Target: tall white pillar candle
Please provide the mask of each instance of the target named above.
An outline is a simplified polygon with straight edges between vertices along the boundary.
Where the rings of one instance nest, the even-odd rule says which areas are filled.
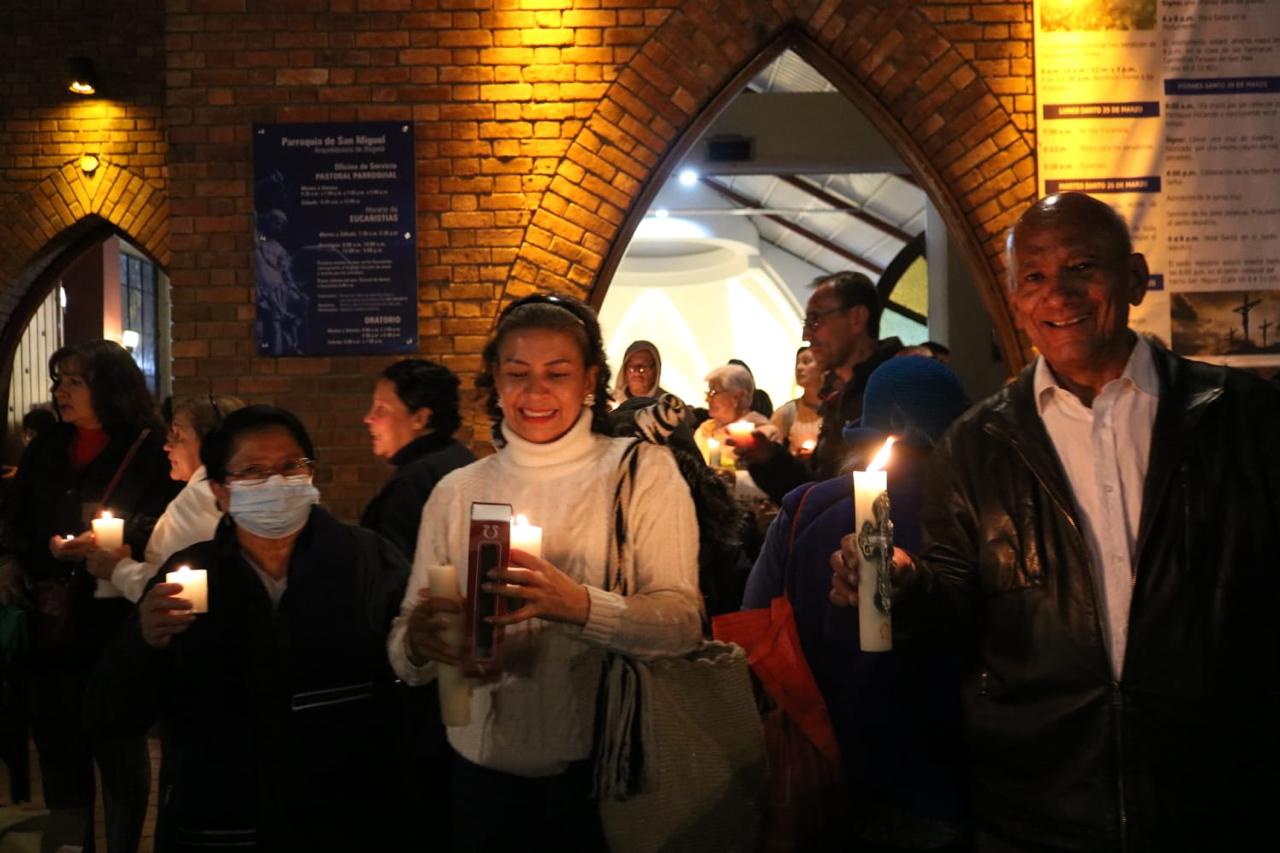
[[[892,649],[892,634],[890,616],[877,607],[875,602],[878,582],[879,560],[865,558],[859,546],[858,550],[859,560],[858,604],[860,650],[866,652],[888,651]],[[853,476],[855,541],[861,532],[866,521],[875,524],[873,505],[876,498],[887,489],[887,476],[885,470],[871,471],[854,471]]]
[[[100,517],[90,521],[94,535],[95,547],[105,550],[115,550],[123,546],[123,532],[124,518],[114,518],[109,511],[104,511]],[[122,593],[108,580],[101,578],[95,578],[94,598],[100,599],[121,597]]]
[[[707,441],[708,456],[707,461],[708,466],[712,468],[721,468],[721,446],[719,441],[713,438],[708,438]]]
[[[166,574],[166,582],[181,584],[183,588],[179,596],[191,601],[193,613],[208,613],[208,600],[207,571],[202,569],[193,569],[187,565],[179,565],[176,570]]]
[[[471,719],[471,684],[464,676],[460,668],[453,665],[441,663],[437,665],[437,677],[440,707],[444,724],[448,726],[464,726],[469,724]],[[456,568],[452,565],[427,565],[428,588],[433,597],[450,598],[461,602],[463,598]],[[442,632],[441,639],[452,648],[461,648],[464,642],[463,631],[463,614],[443,614],[446,618],[446,626]]]

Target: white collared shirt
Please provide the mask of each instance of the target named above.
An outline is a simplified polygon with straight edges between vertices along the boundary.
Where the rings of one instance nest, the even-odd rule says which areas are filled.
[[[1069,480],[1078,507],[1082,531],[1092,558],[1093,581],[1104,616],[1103,627],[1115,677],[1122,677],[1134,576],[1133,562],[1159,393],[1159,385],[1149,343],[1139,336],[1122,375],[1104,386],[1090,408],[1060,385],[1043,357],[1038,358],[1033,385],[1037,408]]]

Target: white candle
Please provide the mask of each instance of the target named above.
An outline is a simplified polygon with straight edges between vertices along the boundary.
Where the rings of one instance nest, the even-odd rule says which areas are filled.
[[[730,436],[734,439],[737,446],[746,446],[751,443],[753,434],[757,426],[749,421],[741,420],[728,424],[727,429]]]
[[[721,468],[721,446],[719,441],[713,438],[708,438],[707,443],[708,455],[707,464],[713,468]]]
[[[114,518],[109,511],[104,511],[100,517],[91,521],[95,542],[97,548],[111,551],[120,548],[123,544],[123,532],[124,518]]]
[[[530,554],[538,558],[542,558],[542,540],[543,532],[541,527],[530,524],[527,518],[523,515],[518,515],[513,519],[510,529],[510,547]]]
[[[876,599],[879,576],[879,558],[868,559],[858,547],[859,565],[858,604],[860,649],[866,653],[892,650],[892,631],[890,615],[877,606]],[[887,474],[883,469],[892,440],[891,438],[866,471],[853,471],[854,523],[855,536],[860,536],[865,522],[876,524],[873,507],[875,500],[887,490]]]
[[[440,663],[437,669],[437,677],[440,707],[443,721],[447,726],[465,726],[471,722],[471,685],[458,666]],[[456,568],[450,564],[426,566],[428,589],[433,597],[448,598],[461,601],[462,595]],[[453,648],[461,648],[463,644],[463,615],[459,614],[443,614],[446,623],[441,635],[441,640]]]
[[[208,605],[207,571],[202,569],[193,569],[187,565],[181,565],[175,571],[166,573],[166,582],[182,585],[181,597],[189,600],[192,604],[192,613],[208,613]]]

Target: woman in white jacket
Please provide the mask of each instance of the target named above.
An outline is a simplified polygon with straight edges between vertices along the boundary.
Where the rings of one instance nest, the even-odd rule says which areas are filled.
[[[170,478],[187,484],[169,504],[157,522],[147,542],[144,562],[135,561],[129,556],[127,546],[115,551],[95,550],[85,562],[94,575],[108,581],[131,601],[137,602],[144,592],[147,584],[170,555],[194,544],[212,539],[222,515],[206,480],[205,469],[200,462],[200,448],[203,438],[231,412],[244,407],[244,402],[235,396],[210,396],[182,398],[173,403],[170,429],[164,447],[171,465]]]
[[[693,648],[700,639],[696,520],[690,494],[667,448],[643,444],[626,517],[635,560],[634,583],[626,597],[605,589],[618,464],[630,440],[609,437],[605,402],[609,376],[597,320],[586,305],[565,297],[536,295],[516,301],[501,315],[496,333],[484,351],[484,371],[476,386],[488,390],[497,453],[445,476],[425,504],[412,574],[401,612],[389,638],[389,657],[399,676],[414,685],[434,678],[436,663],[470,664],[441,640],[442,613],[459,611],[457,601],[430,596],[426,566],[448,562],[458,567],[465,590],[470,504],[477,501],[507,503],[543,530],[543,560],[513,549],[513,569],[493,572],[484,588],[524,604],[501,621],[505,628],[502,671],[478,683],[472,695],[471,723],[448,729],[455,757],[452,794],[455,850],[516,849],[516,845],[585,850],[606,849],[595,804],[590,798],[590,764],[597,693],[606,649],[639,656],[678,654]]]

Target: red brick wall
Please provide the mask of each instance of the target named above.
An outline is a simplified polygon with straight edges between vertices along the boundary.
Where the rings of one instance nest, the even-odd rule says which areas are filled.
[[[0,325],[4,326],[42,267],[91,222],[105,221],[131,235],[134,242],[167,264],[165,190],[167,148],[163,117],[164,20],[162,0],[10,0],[0,11]],[[92,56],[99,76],[99,97],[88,99],[67,92],[70,56]],[[103,164],[93,176],[85,176],[76,163],[84,152],[98,153]]]
[[[313,430],[323,461],[325,499],[350,517],[387,473],[369,455],[360,420],[373,375],[385,358],[262,359],[255,356],[253,334],[250,127],[254,122],[408,120],[416,122],[421,348],[470,379],[479,365],[479,352],[501,299],[534,287],[558,286],[590,297],[601,268],[627,236],[646,194],[700,127],[699,115],[754,58],[786,37],[873,117],[900,147],[981,270],[998,323],[1004,319],[997,286],[1000,233],[1034,192],[1030,3],[852,0],[168,0],[162,34],[135,46],[164,88],[163,124],[168,128],[168,174],[147,172],[143,151],[114,151],[107,158],[161,183],[168,200],[167,257],[173,286],[175,391],[235,393],[292,407]],[[0,198],[27,193],[56,163],[11,176],[13,129],[0,132]],[[475,405],[466,430],[484,436]],[[1016,339],[1005,322],[1005,345],[1016,352]],[[0,231],[0,258],[10,249]],[[15,86],[31,77],[17,70]]]

